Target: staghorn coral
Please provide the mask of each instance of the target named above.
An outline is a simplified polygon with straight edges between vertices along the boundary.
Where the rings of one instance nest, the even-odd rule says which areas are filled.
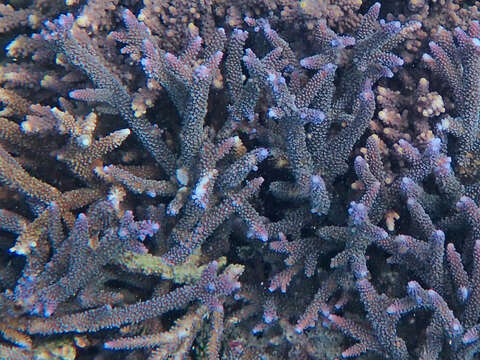
[[[478,95],[478,13],[474,4],[454,0],[389,2],[283,0],[247,1],[76,0],[63,2],[11,2],[0,6],[0,32],[6,47],[0,66],[0,267],[1,359],[176,359],[334,359],[341,358],[438,359],[475,359],[480,351],[480,205]]]

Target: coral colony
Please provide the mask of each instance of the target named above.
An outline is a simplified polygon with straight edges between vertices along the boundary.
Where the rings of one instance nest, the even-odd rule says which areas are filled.
[[[480,359],[480,17],[479,2],[456,0],[256,0],[5,0],[0,7],[0,129],[0,359],[265,359]]]

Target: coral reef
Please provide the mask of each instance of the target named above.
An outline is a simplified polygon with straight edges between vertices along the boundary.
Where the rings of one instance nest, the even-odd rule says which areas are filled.
[[[177,0],[10,0],[0,6],[0,134],[0,331],[0,358],[5,359],[439,359],[477,359],[480,351],[480,30],[478,2],[455,0],[422,1],[298,0]]]

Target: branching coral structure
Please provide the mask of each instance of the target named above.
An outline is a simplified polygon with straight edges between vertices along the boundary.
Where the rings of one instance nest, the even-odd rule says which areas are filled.
[[[0,38],[5,50],[0,55],[0,193],[0,358],[5,359],[396,359],[478,359],[480,347],[480,29],[476,5],[454,0],[430,1],[314,1],[266,0],[204,1],[123,0],[11,1],[0,6]]]

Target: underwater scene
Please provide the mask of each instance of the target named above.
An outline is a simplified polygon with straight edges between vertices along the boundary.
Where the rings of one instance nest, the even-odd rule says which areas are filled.
[[[480,18],[480,0],[70,0],[2,0],[0,10],[0,359],[13,360],[200,360],[332,360],[349,359],[372,360],[480,360]]]

